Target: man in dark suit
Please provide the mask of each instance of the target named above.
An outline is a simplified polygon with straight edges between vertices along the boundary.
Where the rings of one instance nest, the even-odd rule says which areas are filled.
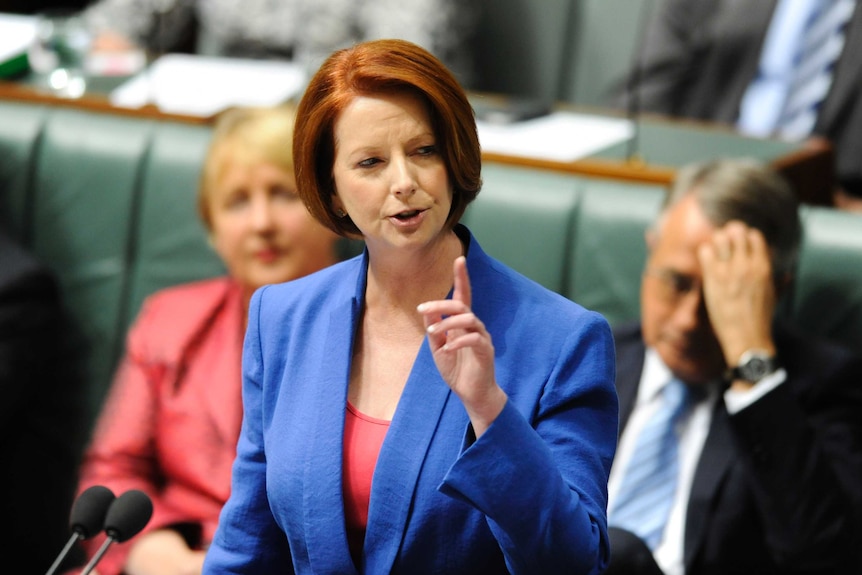
[[[862,572],[859,554],[859,504],[862,487],[862,360],[846,350],[805,336],[774,318],[781,292],[789,287],[802,233],[796,200],[788,185],[769,168],[749,160],[723,160],[682,168],[654,225],[646,232],[649,251],[641,285],[641,322],[617,328],[617,389],[620,401],[621,438],[609,482],[610,574],[760,575],[775,574],[846,574]],[[666,494],[671,504],[656,544],[648,548],[644,523],[624,523],[623,500],[629,465],[640,450],[638,433],[647,427],[663,386],[675,377],[696,397],[675,427],[678,450],[675,492]],[[655,500],[646,507],[659,508]]]
[[[74,494],[78,461],[83,440],[81,436],[81,400],[80,379],[70,367],[71,359],[67,354],[70,338],[56,279],[49,270],[0,230],[0,391],[0,456],[3,470],[0,474],[0,514],[6,525],[2,546],[6,560],[27,566],[20,570],[29,573],[45,573],[70,538],[69,517]]]
[[[803,5],[805,0],[662,0],[643,34],[644,40],[626,89],[618,93],[611,105],[627,106],[632,93],[636,90],[637,104],[642,111],[739,125],[743,101],[753,81],[763,75],[762,57],[768,33],[776,15],[784,16],[787,10],[778,10],[784,1],[792,8]],[[833,144],[836,154],[836,170],[839,186],[836,192],[836,204],[854,209],[862,205],[862,57],[862,9],[853,9],[854,0],[850,1],[852,13],[844,27],[843,47],[832,71],[830,89],[821,104],[811,133],[825,137]],[[774,49],[780,54],[791,49],[793,37],[774,40],[791,42],[787,47],[776,43]],[[787,67],[794,69],[793,61],[787,61]],[[784,30],[794,30],[792,25]]]

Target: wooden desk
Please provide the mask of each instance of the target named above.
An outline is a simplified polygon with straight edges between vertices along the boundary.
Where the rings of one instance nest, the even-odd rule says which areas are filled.
[[[587,158],[570,162],[543,160],[492,153],[484,153],[483,158],[488,161],[560,171],[584,176],[667,185],[672,181],[678,168],[687,163],[719,157],[752,157],[768,163],[785,176],[794,188],[801,202],[808,204],[830,206],[834,204],[832,193],[836,185],[833,147],[825,138],[814,137],[800,143],[754,138],[741,135],[726,125],[645,115],[640,118],[634,141],[611,146]],[[596,109],[578,111],[603,115],[619,115],[612,111]]]
[[[760,139],[743,136],[724,125],[643,115],[639,122],[635,138],[637,154],[633,155],[631,142],[609,147],[588,158],[570,162],[565,162],[484,152],[484,161],[557,171],[583,176],[667,185],[672,181],[678,168],[686,163],[724,156],[750,156],[769,163],[785,176],[794,187],[802,203],[829,206],[833,205],[832,193],[836,183],[834,167],[834,152],[830,143],[823,138],[812,138],[800,144],[768,139]],[[197,124],[211,124],[214,118],[164,113],[152,105],[137,109],[118,108],[111,104],[106,93],[89,93],[78,99],[64,99],[40,92],[24,83],[0,82],[0,99],[76,108],[99,112],[169,120]],[[599,109],[581,111],[603,115],[618,115],[613,112]]]
[[[5,81],[0,81],[0,100],[15,101],[79,109],[103,113],[160,119],[197,124],[210,124],[214,118],[208,118],[193,116],[166,113],[151,105],[136,109],[117,107],[110,103],[107,93],[91,92],[80,98],[74,99],[61,98],[38,90],[24,83]]]

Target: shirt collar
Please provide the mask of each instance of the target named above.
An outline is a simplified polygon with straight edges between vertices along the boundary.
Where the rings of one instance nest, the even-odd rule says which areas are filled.
[[[647,348],[645,353],[644,366],[640,385],[638,391],[637,403],[643,403],[651,401],[662,391],[664,387],[674,376],[669,369],[663,362],[657,352],[652,348]]]

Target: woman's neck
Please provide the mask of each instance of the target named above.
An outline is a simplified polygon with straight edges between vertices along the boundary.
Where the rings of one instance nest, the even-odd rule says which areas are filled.
[[[392,308],[401,308],[413,313],[417,305],[425,301],[445,298],[453,286],[453,263],[456,258],[464,253],[464,247],[455,232],[449,232],[426,251],[399,255],[393,258],[390,253],[385,254],[375,253],[369,250],[369,266],[366,293],[366,307],[379,305]]]

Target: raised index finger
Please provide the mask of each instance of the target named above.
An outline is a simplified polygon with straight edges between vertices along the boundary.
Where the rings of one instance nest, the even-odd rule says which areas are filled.
[[[454,260],[453,267],[454,281],[453,300],[461,301],[466,306],[470,309],[472,301],[471,287],[467,270],[466,259],[464,256],[459,256]]]

